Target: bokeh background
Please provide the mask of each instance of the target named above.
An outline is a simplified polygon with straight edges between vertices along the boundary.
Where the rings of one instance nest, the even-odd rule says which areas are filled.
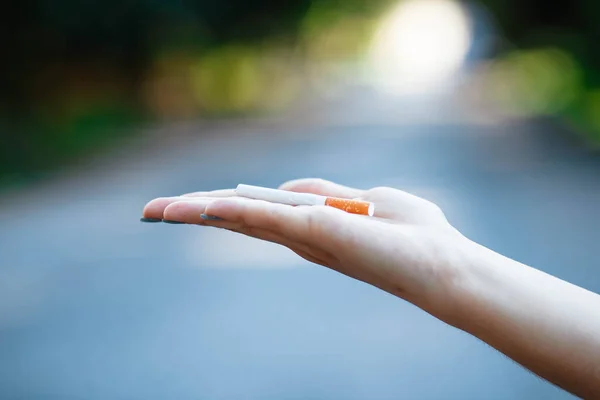
[[[370,0],[210,1],[19,1],[0,15],[0,306],[0,399],[567,399],[571,396],[534,376],[479,341],[378,290],[299,259],[286,249],[214,229],[138,222],[143,205],[154,197],[234,186],[239,183],[275,186],[290,178],[317,176],[358,187],[395,186],[437,202],[460,231],[488,247],[599,293],[600,157],[597,152],[600,136],[600,2],[579,0],[563,4],[539,1]]]

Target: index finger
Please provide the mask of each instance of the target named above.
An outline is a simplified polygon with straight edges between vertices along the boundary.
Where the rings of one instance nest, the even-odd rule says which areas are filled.
[[[207,215],[218,217],[229,222],[234,222],[253,228],[267,229],[291,240],[329,250],[342,240],[351,234],[348,223],[352,217],[357,217],[332,207],[320,206],[297,207],[257,200],[242,198],[217,199],[208,204],[204,210]]]
[[[145,218],[162,219],[164,215],[164,210],[170,205],[177,202],[206,198],[212,198],[231,197],[236,196],[235,189],[222,189],[212,191],[191,193],[180,196],[164,197],[157,198],[152,200],[145,205],[142,213]]]

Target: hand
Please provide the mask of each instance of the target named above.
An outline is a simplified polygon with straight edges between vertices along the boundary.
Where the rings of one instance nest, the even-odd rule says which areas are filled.
[[[144,209],[145,217],[218,227],[284,245],[306,259],[371,284],[409,301],[442,320],[476,336],[540,376],[584,398],[600,398],[600,296],[502,256],[465,238],[450,225],[438,207],[427,201],[395,189],[379,188],[363,191],[320,180],[306,179],[286,183],[280,189],[346,198],[357,198],[375,203],[375,217],[368,217],[350,214],[331,207],[295,207],[236,197],[233,190],[196,193],[184,196],[152,200]],[[222,220],[205,219],[208,215]]]
[[[209,226],[226,229],[285,246],[307,260],[322,265],[378,287],[413,303],[448,322],[455,307],[452,301],[452,286],[460,273],[460,261],[468,241],[449,224],[441,210],[433,203],[399,190],[382,187],[364,191],[317,179],[303,179],[285,183],[279,189],[336,197],[361,199],[375,203],[375,217],[368,217],[350,214],[327,206],[294,207],[238,197],[233,190],[194,193],[178,197],[156,199],[147,204],[144,210],[145,217]],[[203,219],[202,215],[220,218],[221,220]]]

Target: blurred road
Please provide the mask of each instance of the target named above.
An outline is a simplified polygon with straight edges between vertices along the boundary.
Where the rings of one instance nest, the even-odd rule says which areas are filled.
[[[233,186],[241,182],[273,187],[290,178],[319,176],[362,188],[390,184],[438,202],[454,224],[468,236],[497,251],[595,291],[600,291],[600,257],[597,251],[600,226],[600,161],[545,125],[476,126],[468,123],[437,121],[427,114],[402,123],[384,120],[332,125],[301,120],[294,124],[251,122],[202,123],[161,128],[108,157],[31,189],[5,196],[1,201],[0,262],[0,399],[566,399],[572,397],[535,377],[479,341],[440,322],[412,306],[364,284],[300,260],[285,249],[213,229],[137,222],[143,205],[152,197]],[[149,142],[151,137],[159,138],[161,148]]]

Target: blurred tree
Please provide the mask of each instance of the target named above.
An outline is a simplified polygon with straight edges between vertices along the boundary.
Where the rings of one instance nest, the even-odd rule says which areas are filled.
[[[26,0],[14,3],[0,14],[0,123],[0,176],[34,169],[48,161],[59,160],[81,148],[90,147],[113,130],[107,128],[140,113],[139,87],[146,70],[154,57],[162,51],[184,48],[200,51],[231,41],[254,41],[270,35],[293,34],[311,3],[307,0],[293,0],[285,2],[274,0],[235,1],[177,0],[108,0],[102,1],[80,0],[65,0],[58,2],[43,0]]]

